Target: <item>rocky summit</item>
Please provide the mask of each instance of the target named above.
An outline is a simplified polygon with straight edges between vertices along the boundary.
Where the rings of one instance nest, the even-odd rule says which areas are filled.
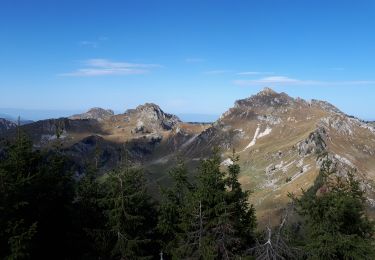
[[[69,117],[69,119],[95,119],[100,121],[105,120],[109,118],[114,115],[114,111],[109,109],[97,108],[91,108],[91,109],[84,113],[75,115]]]
[[[40,121],[21,127],[32,137],[35,147],[48,147],[56,141],[58,131],[65,153],[75,159],[80,169],[77,174],[84,174],[84,163],[96,158],[99,169],[107,170],[116,166],[124,155],[125,150],[132,161],[143,166],[151,183],[168,183],[167,173],[169,168],[173,166],[177,155],[185,159],[188,166],[194,169],[200,159],[210,156],[213,147],[220,147],[223,166],[231,164],[230,155],[234,148],[239,155],[242,172],[240,180],[244,187],[252,191],[251,202],[255,205],[259,219],[268,219],[268,215],[279,212],[289,200],[288,193],[299,193],[313,184],[324,161],[330,159],[343,175],[350,171],[355,172],[356,178],[360,180],[367,197],[369,208],[375,208],[375,128],[373,124],[347,115],[331,104],[323,101],[294,98],[284,93],[277,93],[268,87],[254,96],[236,101],[233,108],[226,111],[214,124],[195,124],[182,122],[178,117],[164,112],[158,105],[148,103],[128,110],[124,113],[116,115],[110,110],[95,108],[85,113],[64,119],[53,119]],[[1,134],[7,138],[15,134],[12,124]]]
[[[223,164],[228,164],[230,155],[233,148],[237,151],[241,158],[242,174],[241,180],[243,185],[254,192],[252,198],[260,216],[266,218],[270,211],[276,211],[282,208],[288,200],[287,193],[301,193],[301,188],[306,189],[312,185],[319,171],[322,160],[331,159],[343,175],[349,171],[357,171],[357,176],[361,181],[368,194],[368,202],[373,204],[373,182],[375,178],[375,128],[371,125],[358,119],[346,115],[329,103],[315,100],[308,101],[298,98],[293,98],[284,93],[277,93],[269,89],[265,90],[252,97],[236,101],[235,106],[223,114],[220,119],[198,136],[185,150],[188,158],[197,158],[203,153],[208,155],[211,147],[216,146],[221,147]]]
[[[170,114],[164,113],[164,111],[160,109],[160,107],[152,103],[148,103],[139,106],[133,110],[129,110],[125,113],[130,117],[134,117],[137,118],[137,127],[134,131],[145,131],[150,133],[162,129],[166,130],[170,130],[177,125],[180,121],[178,117]]]

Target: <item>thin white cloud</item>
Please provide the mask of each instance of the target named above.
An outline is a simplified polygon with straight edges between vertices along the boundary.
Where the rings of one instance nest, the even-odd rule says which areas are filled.
[[[162,67],[161,65],[157,64],[141,64],[137,63],[121,62],[116,62],[105,59],[90,59],[85,61],[85,64],[92,67],[109,68],[151,68]]]
[[[213,75],[224,74],[232,71],[228,70],[210,70],[212,71],[207,71],[203,73],[206,74]]]
[[[98,43],[94,41],[81,41],[79,44],[82,46],[94,48],[97,48],[98,47]]]
[[[272,84],[278,85],[291,84],[297,84],[297,83],[301,84],[303,82],[302,81],[297,79],[291,78],[284,76],[272,76],[270,77],[266,77],[258,79],[252,80],[234,80],[235,84],[240,85],[262,85],[267,84],[265,85]]]
[[[203,62],[206,60],[202,58],[192,57],[194,58],[187,58],[186,57],[185,62],[190,63],[198,63]]]
[[[353,81],[341,81],[331,82],[327,82],[325,83],[330,83],[336,85],[340,85],[338,84],[345,85],[372,85],[374,84],[375,86],[375,80],[357,80]]]
[[[267,72],[251,71],[247,71],[243,72],[239,72],[235,74],[240,75],[247,76],[258,75],[262,75],[271,74],[275,74],[272,72]]]
[[[92,40],[84,40],[79,42],[80,45],[84,47],[97,48],[100,46],[101,42],[106,41],[110,38],[103,36],[100,37],[96,40],[90,41]]]
[[[104,59],[90,59],[83,62],[85,67],[76,70],[72,72],[60,74],[60,76],[94,76],[117,75],[125,75],[140,74],[144,74],[148,72],[153,68],[158,68],[162,65],[154,64],[144,64],[124,62],[115,62],[110,60]]]
[[[292,78],[284,76],[271,76],[253,80],[235,80],[233,84],[244,86],[285,86],[285,85],[289,86],[293,86],[297,85],[301,86],[308,85],[332,86],[349,85],[368,85],[375,84],[375,80],[365,80],[343,81],[330,81],[308,80],[304,80]]]
[[[60,74],[62,76],[78,76],[76,77],[83,76],[95,76],[114,75],[124,75],[139,74],[143,74],[147,72],[148,71],[143,70],[133,69],[125,69],[127,68],[119,69],[99,69],[87,68],[85,69],[79,69],[73,72]]]

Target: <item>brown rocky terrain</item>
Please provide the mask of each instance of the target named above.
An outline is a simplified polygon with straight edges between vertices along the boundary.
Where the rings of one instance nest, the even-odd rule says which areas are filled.
[[[251,199],[256,207],[261,218],[267,218],[269,212],[281,209],[288,200],[287,193],[300,193],[301,188],[306,189],[312,185],[319,171],[323,155],[333,161],[339,170],[343,174],[349,170],[357,170],[356,176],[361,180],[368,195],[369,203],[373,204],[373,192],[375,176],[375,127],[360,120],[346,115],[329,103],[316,100],[306,101],[299,98],[293,98],[284,93],[277,93],[267,88],[256,95],[236,102],[234,107],[222,115],[220,119],[198,136],[194,142],[184,149],[187,158],[198,158],[203,154],[208,154],[212,146],[219,146],[223,154],[223,166],[231,163],[229,158],[232,148],[236,149],[241,159],[242,172],[241,181],[245,187],[254,191]]]
[[[240,180],[245,188],[252,190],[251,202],[255,205],[260,219],[266,219],[283,208],[289,200],[287,193],[299,193],[313,184],[323,160],[330,159],[339,170],[339,174],[344,174],[349,171],[356,170],[356,177],[361,180],[362,186],[367,195],[370,209],[375,207],[375,129],[374,125],[346,115],[329,103],[316,100],[307,101],[299,98],[293,98],[284,93],[277,93],[267,88],[257,94],[248,98],[236,101],[234,107],[228,110],[214,124],[197,124],[181,122],[178,117],[164,112],[156,104],[145,104],[129,110],[122,114],[114,115],[113,111],[96,108],[85,113],[68,118],[45,120],[22,126],[23,130],[31,136],[36,147],[47,147],[55,142],[59,133],[64,151],[74,159],[82,170],[86,162],[94,162],[104,172],[114,167],[122,160],[126,149],[131,160],[135,163],[142,164],[150,180],[155,183],[168,184],[167,171],[173,165],[177,155],[184,158],[191,169],[195,169],[200,159],[210,156],[213,147],[220,147],[223,167],[232,163],[229,157],[233,148],[239,153],[242,172]],[[15,131],[10,128],[1,135],[10,139]]]

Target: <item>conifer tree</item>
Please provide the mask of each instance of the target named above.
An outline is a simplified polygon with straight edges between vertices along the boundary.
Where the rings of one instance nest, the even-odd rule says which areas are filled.
[[[28,196],[32,189],[32,183],[39,165],[38,166],[39,155],[32,152],[32,146],[31,142],[26,136],[22,134],[18,127],[18,135],[16,141],[8,145],[5,150],[5,156],[0,163],[0,254],[0,258],[18,259],[22,259],[30,257],[30,252],[37,228],[38,222],[27,217],[27,213],[30,209],[30,199]]]
[[[0,208],[1,212],[0,225],[1,257],[13,259],[33,258],[38,259],[54,257],[58,254],[62,259],[75,254],[72,236],[74,230],[72,224],[72,202],[74,198],[74,183],[66,164],[66,159],[57,152],[52,151],[44,152],[34,151],[31,140],[18,128],[16,140],[6,148],[5,155],[0,164]]]
[[[175,253],[175,258],[218,259],[231,259],[241,255],[242,250],[246,248],[246,243],[252,243],[255,224],[255,219],[254,210],[247,202],[248,196],[247,192],[242,191],[241,186],[238,181],[238,176],[240,169],[237,163],[238,157],[233,156],[234,163],[228,170],[228,174],[220,170],[220,157],[215,150],[213,156],[201,162],[197,178],[196,188],[192,190],[187,197],[186,203],[183,209],[181,229],[184,231],[179,236],[179,246]]]
[[[373,223],[369,221],[365,213],[365,198],[358,181],[354,177],[354,173],[350,172],[345,176],[341,176],[335,172],[335,167],[327,158],[323,165],[315,186],[303,194],[302,198],[292,197],[296,203],[299,214],[304,217],[306,224],[306,241],[303,248],[307,254],[307,259],[375,259],[372,236],[373,238],[374,232]]]
[[[178,163],[169,173],[173,183],[170,188],[162,188],[161,192],[162,194],[161,204],[160,206],[158,224],[158,230],[161,234],[162,248],[163,252],[166,256],[170,256],[173,248],[177,246],[176,239],[178,234],[182,232],[181,228],[181,224],[182,214],[183,208],[187,202],[188,193],[189,194],[193,188],[193,186],[188,180],[187,169],[184,163],[181,159],[178,159]]]
[[[239,158],[234,149],[231,158],[231,164],[228,165],[228,174],[226,180],[227,190],[228,188],[227,197],[227,202],[230,208],[231,214],[231,221],[233,221],[234,229],[237,233],[235,235],[239,238],[239,242],[238,247],[234,249],[239,253],[243,251],[255,242],[255,236],[254,232],[256,227],[256,218],[254,206],[249,204],[248,199],[249,199],[250,191],[244,191],[241,186],[238,179],[240,173]]]
[[[77,245],[76,235],[77,231],[74,225],[74,215],[75,217],[73,202],[75,198],[75,183],[68,159],[58,151],[45,151],[42,156],[41,166],[33,183],[33,188],[32,192],[29,196],[32,200],[32,210],[28,215],[38,221],[38,230],[36,236],[36,240],[33,249],[34,258],[41,259],[52,258],[59,259],[70,258],[78,254],[80,249]]]
[[[183,210],[181,227],[183,231],[179,237],[179,246],[174,252],[175,259],[180,258],[213,259],[218,256],[218,250],[216,242],[214,229],[221,223],[219,217],[223,212],[225,205],[225,193],[224,173],[220,171],[220,159],[217,152],[210,158],[202,161],[199,168],[199,172],[197,178],[197,186],[189,195]]]
[[[104,200],[104,206],[106,211],[107,221],[106,229],[110,238],[109,244],[112,244],[111,254],[113,258],[128,259],[151,259],[153,255],[157,255],[153,242],[156,223],[156,213],[153,202],[147,192],[146,185],[146,181],[141,170],[127,167],[124,167],[109,173],[105,182],[106,192]]]
[[[74,206],[75,210],[75,222],[76,228],[79,232],[79,245],[82,249],[81,259],[85,259],[106,258],[106,256],[110,255],[109,249],[109,245],[107,245],[107,237],[105,237],[105,226],[106,220],[102,203],[105,194],[104,191],[103,186],[98,180],[99,176],[95,166],[89,166],[86,167],[86,171],[83,177],[77,182],[76,195]]]
[[[71,258],[80,254],[77,245],[76,235],[79,228],[74,226],[73,202],[75,194],[74,189],[75,185],[67,158],[62,154],[60,145],[47,150],[41,151],[34,149],[31,141],[21,130],[18,125],[16,139],[5,148],[3,157],[0,162],[0,258],[19,259],[46,259],[50,258],[59,259]]]

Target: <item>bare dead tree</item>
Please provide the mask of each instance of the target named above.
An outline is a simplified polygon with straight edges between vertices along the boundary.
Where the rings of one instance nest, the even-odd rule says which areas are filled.
[[[200,251],[202,247],[202,240],[204,233],[204,217],[202,213],[202,203],[200,199],[199,204],[199,206],[197,212],[193,213],[192,216],[192,222],[191,227],[192,225],[193,229],[190,233],[189,236],[192,240],[192,245],[197,245],[198,247],[198,251]]]
[[[233,226],[233,222],[229,221],[231,217],[234,213],[228,208],[226,206],[220,220],[216,227],[212,230],[216,240],[217,248],[221,256],[221,258],[226,260],[233,259],[234,255],[231,251],[234,247],[240,243],[240,239],[235,236],[235,231]]]
[[[280,225],[277,227],[272,229],[270,223],[266,228],[266,240],[263,244],[257,240],[256,245],[248,250],[248,253],[253,254],[257,260],[272,260],[295,259],[299,259],[302,252],[298,249],[290,246],[284,234],[284,230],[287,224],[290,214],[294,211],[294,206],[295,205],[291,204],[284,210],[284,214],[282,215]]]

